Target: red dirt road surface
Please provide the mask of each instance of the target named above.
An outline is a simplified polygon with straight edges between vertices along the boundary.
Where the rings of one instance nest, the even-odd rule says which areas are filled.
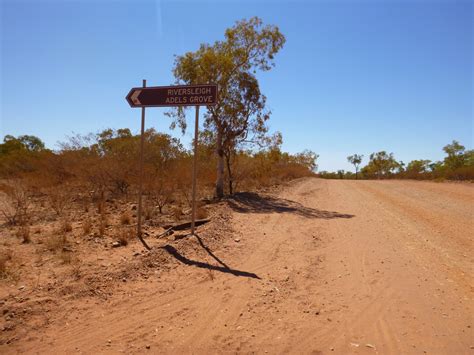
[[[233,232],[211,248],[192,237],[196,252],[181,251],[178,244],[163,243],[165,251],[172,256],[173,267],[157,276],[119,284],[116,291],[104,301],[84,298],[64,301],[64,305],[51,313],[48,324],[38,327],[20,340],[0,347],[2,353],[186,353],[207,354],[211,353],[382,354],[474,354],[473,289],[473,248],[474,186],[465,184],[400,181],[358,181],[302,179],[273,194],[241,194],[227,202],[231,212],[230,222]]]

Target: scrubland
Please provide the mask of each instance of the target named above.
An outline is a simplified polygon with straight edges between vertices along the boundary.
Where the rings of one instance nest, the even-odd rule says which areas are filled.
[[[186,246],[188,230],[158,238],[170,226],[189,221],[191,212],[192,154],[175,138],[149,130],[145,134],[143,197],[143,235],[148,244],[155,249],[147,254],[136,238],[139,171],[139,137],[131,134],[128,129],[102,131],[97,134],[72,137],[56,151],[47,150],[41,141],[34,136],[7,137],[0,147],[0,297],[4,315],[2,319],[2,344],[7,345],[27,334],[29,330],[45,324],[49,310],[54,309],[65,300],[91,297],[106,298],[113,293],[114,284],[149,276],[166,268],[171,254],[162,249],[162,240],[169,242],[176,240]],[[246,190],[261,190],[299,177],[313,175],[304,154],[293,156],[274,148],[255,152],[236,151],[227,163],[226,189],[235,192]],[[214,150],[201,142],[199,150],[198,175],[197,218],[212,220],[207,226],[198,227],[206,244],[213,245],[222,238],[218,231],[225,229],[228,212],[223,201],[214,198],[214,186],[216,178]]]

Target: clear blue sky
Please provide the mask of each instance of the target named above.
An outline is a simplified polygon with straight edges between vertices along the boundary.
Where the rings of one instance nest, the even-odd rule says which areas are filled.
[[[367,156],[373,151],[386,150],[405,162],[419,158],[435,160],[443,158],[442,146],[455,139],[472,149],[473,142],[473,2],[452,0],[352,1],[162,1],[0,0],[1,6],[1,105],[0,135],[32,134],[41,137],[51,149],[73,132],[82,134],[108,128],[130,127],[135,133],[139,131],[140,111],[129,107],[124,98],[131,87],[140,86],[142,79],[148,79],[148,86],[172,84],[173,55],[197,49],[200,43],[222,39],[224,30],[240,19],[258,15],[266,23],[278,25],[288,41],[276,58],[276,66],[272,71],[259,74],[262,90],[268,97],[268,105],[273,113],[269,123],[272,129],[283,132],[284,150],[294,153],[308,148],[320,154],[320,170],[350,169],[345,157],[355,152]],[[178,136],[179,132],[169,130],[170,119],[163,115],[165,109],[147,109],[147,126]],[[182,139],[185,144],[190,144],[190,131]]]

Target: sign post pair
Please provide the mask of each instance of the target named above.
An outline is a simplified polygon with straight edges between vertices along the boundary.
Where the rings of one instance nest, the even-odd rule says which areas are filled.
[[[196,197],[197,154],[198,141],[199,119],[199,106],[212,106],[217,104],[217,95],[218,89],[216,84],[196,85],[162,86],[158,87],[146,87],[146,80],[143,80],[143,87],[132,88],[126,97],[127,101],[132,108],[141,107],[141,130],[140,153],[140,169],[138,208],[137,236],[144,246],[149,250],[150,248],[144,240],[142,236],[142,201],[143,179],[143,159],[144,143],[145,107],[165,107],[188,106],[195,106],[195,128],[194,149],[193,166],[192,189],[192,210],[191,235],[195,235]]]

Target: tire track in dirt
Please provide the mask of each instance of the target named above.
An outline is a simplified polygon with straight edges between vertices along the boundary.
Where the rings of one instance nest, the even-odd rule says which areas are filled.
[[[421,343],[425,350],[439,351],[443,345],[447,349],[466,352],[469,347],[467,334],[472,332],[467,327],[472,321],[472,293],[467,289],[452,289],[447,285],[436,281],[442,274],[446,278],[452,277],[452,273],[436,265],[437,255],[431,255],[431,250],[418,247],[418,243],[412,248],[407,247],[406,242],[418,235],[427,235],[424,226],[415,225],[410,221],[417,220],[417,216],[406,216],[382,199],[375,198],[364,188],[359,188],[359,184],[365,182],[344,182],[334,181],[329,183],[329,199],[317,201],[320,206],[330,209],[339,209],[346,208],[345,213],[356,214],[355,218],[346,222],[350,225],[342,225],[340,219],[329,224],[329,234],[335,236],[335,241],[324,251],[328,256],[324,269],[332,284],[332,289],[326,290],[336,302],[335,325],[319,333],[319,337],[325,345],[326,349],[331,347],[342,353],[358,353],[367,351],[363,343],[374,345],[382,353],[407,353],[416,352]],[[430,344],[432,334],[410,338],[404,329],[428,329],[430,324],[434,324],[433,329],[439,332],[452,333],[452,321],[439,321],[440,314],[454,314],[457,322],[456,330],[459,334],[453,334],[453,340],[460,336],[464,339],[463,346],[458,346],[457,341]],[[345,276],[339,266],[343,262],[352,272]],[[430,295],[438,295],[444,298],[438,302],[431,302]],[[353,302],[348,309],[344,309],[343,301],[352,298]],[[439,313],[430,320],[425,314]],[[469,265],[463,263],[462,267],[465,272],[469,270]],[[449,308],[449,300],[457,306]],[[422,283],[431,281],[428,288]],[[452,264],[447,260],[452,270]],[[355,348],[352,344],[360,345]]]
[[[370,193],[383,202],[384,209],[400,220],[405,219],[417,224],[408,234],[410,246],[415,250],[424,249],[429,249],[430,253],[420,253],[417,257],[429,257],[433,260],[425,260],[425,264],[440,263],[450,270],[451,277],[457,280],[458,284],[470,291],[474,290],[472,276],[474,272],[474,264],[466,262],[473,251],[474,241],[473,225],[474,217],[474,197],[460,200],[446,212],[446,207],[441,210],[428,202],[431,196],[427,196],[417,191],[418,197],[422,194],[423,198],[414,199],[410,189],[400,195],[399,187],[393,192],[393,186],[378,182],[365,182],[358,183],[357,188]],[[466,187],[470,193],[470,187]],[[456,214],[456,211],[464,212]]]
[[[399,210],[405,211],[406,216],[416,220],[417,222],[421,221],[433,229],[445,233],[457,233],[456,238],[451,238],[450,241],[462,243],[460,247],[465,247],[472,244],[474,237],[465,231],[472,227],[472,222],[474,219],[474,190],[469,185],[465,186],[466,192],[462,199],[458,199],[456,194],[446,195],[443,194],[439,195],[434,194],[432,190],[420,189],[424,185],[419,183],[412,186],[409,181],[406,188],[402,185],[400,181],[394,182],[365,181],[357,185],[358,188],[364,189],[391,204]]]

